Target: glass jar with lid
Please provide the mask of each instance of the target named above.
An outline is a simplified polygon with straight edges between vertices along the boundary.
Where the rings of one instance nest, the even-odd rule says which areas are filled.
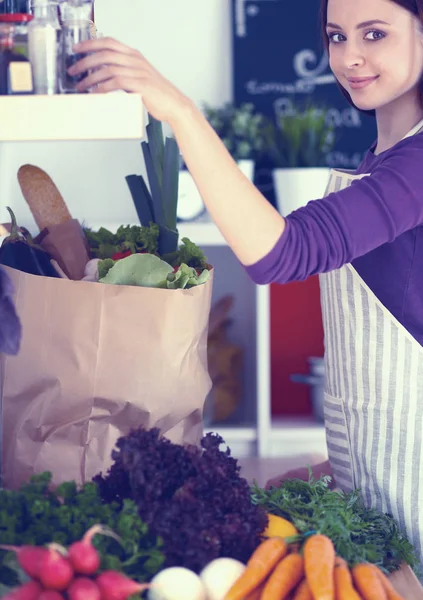
[[[74,45],[80,42],[88,40],[92,38],[92,14],[93,4],[92,0],[63,0],[60,5],[60,11],[62,24],[61,77],[61,84],[60,88],[62,93],[77,93],[76,85],[89,73],[83,73],[76,76],[72,76],[68,74],[68,68],[86,56],[85,54],[75,53],[73,49]]]
[[[31,68],[28,55],[28,25],[32,19],[32,15],[26,14],[4,14],[0,16],[0,95],[19,94],[27,94],[33,92]]]

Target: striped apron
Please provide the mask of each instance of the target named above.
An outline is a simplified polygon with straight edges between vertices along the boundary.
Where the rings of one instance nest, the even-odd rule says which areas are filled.
[[[326,382],[324,411],[328,454],[337,487],[347,491],[357,488],[361,489],[365,505],[393,515],[412,542],[423,564],[423,348],[386,308],[378,299],[351,265],[347,264],[341,268],[320,276],[321,299],[325,337],[325,358]],[[326,194],[343,189],[353,181],[369,175],[354,175],[349,171],[332,170]],[[423,132],[422,121],[405,137]]]

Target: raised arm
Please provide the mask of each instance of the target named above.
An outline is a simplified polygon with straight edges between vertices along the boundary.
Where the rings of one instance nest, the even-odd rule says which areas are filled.
[[[140,53],[110,38],[102,38],[78,44],[76,51],[90,54],[69,70],[73,75],[92,70],[78,86],[81,92],[96,85],[96,92],[108,92],[118,90],[142,94],[145,106],[154,117],[171,125],[186,163],[197,185],[209,212],[239,260],[250,269],[250,275],[260,283],[293,281],[337,268],[348,262],[395,238],[423,222],[423,171],[422,167],[423,135],[402,142],[389,152],[388,157],[370,176],[357,181],[349,188],[307,205],[284,219],[241,172],[214,131],[194,104],[157,71]]]
[[[98,92],[107,92],[119,89],[142,94],[144,103],[148,111],[157,119],[168,122],[172,128],[187,166],[193,177],[210,214],[239,260],[246,265],[255,263],[270,251],[282,234],[284,227],[284,219],[240,171],[225,147],[207,121],[193,103],[152,67],[140,53],[110,38],[103,38],[82,43],[77,52],[94,52],[74,66],[72,73],[82,73],[88,69],[96,69],[78,86],[82,92],[96,84]]]

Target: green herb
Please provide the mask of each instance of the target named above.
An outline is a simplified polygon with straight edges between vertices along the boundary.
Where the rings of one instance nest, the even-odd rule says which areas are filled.
[[[255,485],[252,489],[252,499],[254,504],[264,507],[268,513],[277,515],[290,520],[301,534],[309,534],[313,532],[319,532],[330,537],[335,546],[337,553],[347,561],[350,566],[363,561],[368,561],[377,565],[386,572],[391,572],[397,569],[404,561],[415,569],[420,564],[411,544],[401,532],[395,520],[390,515],[385,515],[374,509],[367,509],[364,505],[359,490],[348,493],[337,492],[329,489],[330,477],[324,477],[316,481],[311,475],[309,482],[294,479],[284,482],[281,487],[264,490]]]
[[[178,267],[184,264],[195,269],[200,270],[207,268],[207,259],[202,250],[197,245],[187,238],[183,238],[180,248],[170,253],[161,256],[158,252],[159,227],[152,222],[149,227],[135,226],[120,226],[115,235],[104,227],[95,232],[85,227],[85,233],[93,257],[102,259],[105,263],[100,263],[102,269],[100,279],[106,276],[107,272],[114,264],[111,260],[116,255],[129,250],[132,254],[139,253],[147,253],[156,255],[173,267]]]
[[[196,269],[203,269],[207,267],[206,258],[202,250],[187,238],[186,237],[181,240],[183,244],[179,249],[179,258],[180,264],[184,263],[189,266]]]
[[[86,228],[84,230],[93,257],[103,259],[112,258],[115,254],[129,250],[133,253],[145,252],[153,254],[157,254],[158,250],[159,226],[151,222],[149,226],[121,226],[115,234],[102,227],[96,232]]]
[[[74,482],[63,483],[53,491],[49,489],[51,478],[49,472],[32,478],[29,484],[24,485],[17,491],[0,490],[0,543],[10,545],[44,545],[54,541],[65,546],[81,539],[86,531],[94,524],[103,524],[113,530],[122,540],[121,544],[109,537],[95,536],[93,543],[102,554],[102,570],[116,569],[139,581],[149,580],[159,571],[164,561],[164,556],[161,551],[162,543],[156,536],[150,533],[147,526],[139,517],[136,505],[128,499],[121,505],[115,502],[103,503],[99,496],[97,485],[89,482],[79,489]],[[16,562],[10,552],[0,551],[0,584],[11,587],[19,583],[20,574],[15,568]]]
[[[105,258],[107,259],[101,260],[98,264],[98,273],[99,281],[107,276],[109,272],[116,263],[115,261],[110,258]]]

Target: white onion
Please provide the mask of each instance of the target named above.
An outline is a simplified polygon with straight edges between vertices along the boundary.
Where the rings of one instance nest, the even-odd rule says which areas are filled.
[[[205,567],[200,574],[200,578],[206,590],[208,600],[224,600],[227,593],[233,585],[243,573],[247,567],[241,562],[231,558],[220,558],[214,560]]]
[[[206,600],[207,596],[204,586],[198,575],[188,569],[181,567],[170,567],[158,573],[153,579],[151,583],[151,588],[149,592],[149,600]]]

